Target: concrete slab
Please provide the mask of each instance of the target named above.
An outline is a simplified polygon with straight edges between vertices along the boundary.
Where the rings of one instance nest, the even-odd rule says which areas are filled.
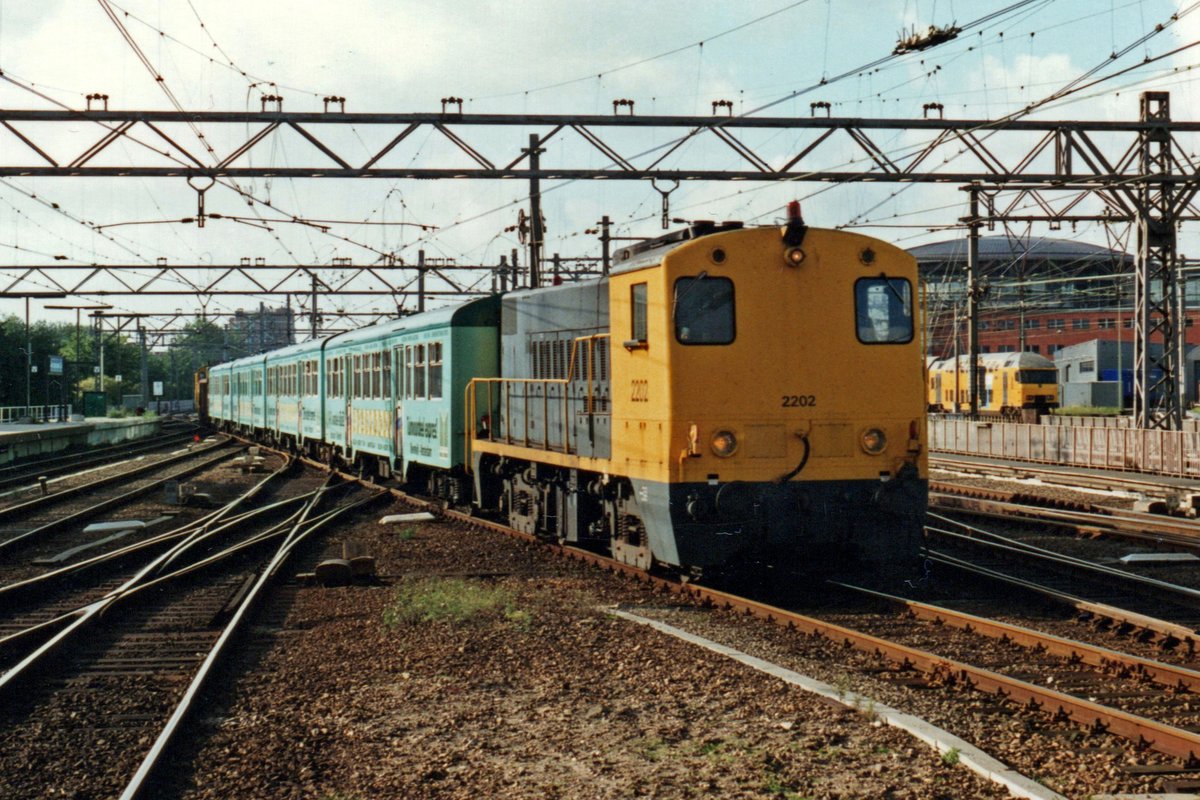
[[[1123,563],[1166,563],[1195,562],[1200,560],[1195,554],[1189,553],[1162,552],[1158,553],[1137,553],[1126,555],[1119,560]]]
[[[431,521],[436,519],[434,514],[427,512],[415,512],[385,516],[379,520],[379,524],[384,525],[417,522]]]
[[[29,424],[0,424],[0,465],[4,465],[19,459],[57,452],[73,446],[82,450],[86,448],[117,443],[151,436],[160,430],[161,420],[133,417],[129,418],[88,418],[80,422]]]
[[[94,523],[87,525],[83,530],[84,533],[98,533],[125,530],[137,530],[145,528],[147,523],[141,520],[128,520],[124,521],[114,521]]]

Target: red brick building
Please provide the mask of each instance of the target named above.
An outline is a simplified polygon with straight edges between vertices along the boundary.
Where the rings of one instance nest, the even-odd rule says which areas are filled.
[[[998,236],[980,238],[980,281],[987,288],[981,303],[979,331],[981,352],[1034,352],[1051,358],[1063,347],[1096,339],[1131,342],[1133,333],[1133,257],[1119,251],[1074,241],[1044,238],[1023,239]],[[954,355],[956,337],[959,354],[967,351],[966,284],[966,237],[909,249],[919,263],[925,307],[928,355],[941,358]],[[1193,326],[1200,313],[1200,281],[1191,278],[1180,290],[1184,292],[1188,345],[1200,344],[1200,334]]]

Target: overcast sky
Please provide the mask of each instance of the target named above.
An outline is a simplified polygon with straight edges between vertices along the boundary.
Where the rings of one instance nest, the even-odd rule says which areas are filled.
[[[461,96],[467,112],[610,114],[614,98],[633,98],[638,114],[710,114],[712,100],[729,99],[742,114],[802,92],[759,113],[808,116],[811,101],[830,101],[835,116],[920,117],[923,103],[943,102],[948,116],[984,118],[1008,114],[1059,89],[1172,16],[1193,6],[1193,0],[1040,0],[1004,14],[935,49],[891,61],[878,71],[855,73],[855,68],[888,54],[905,26],[970,22],[1010,6],[1009,2],[878,0],[593,2],[536,0],[439,3],[408,0],[121,0],[109,3],[163,84],[186,110],[259,110],[263,91],[283,95],[285,110],[321,110],[324,95],[346,96],[348,111],[437,111],[443,96]],[[272,263],[328,265],[336,257],[367,265],[388,252],[414,263],[417,249],[464,264],[493,264],[517,244],[511,226],[527,189],[515,182],[243,180],[242,189],[291,216],[345,221],[326,233],[298,225],[273,225],[273,232],[238,223],[105,225],[178,220],[196,213],[196,193],[181,179],[62,178],[0,180],[0,274],[14,276],[24,264],[63,264],[226,264],[257,256]],[[11,81],[0,83],[0,104],[8,108],[83,108],[88,92],[107,93],[111,108],[172,109],[170,99],[97,0],[0,0],[0,68]],[[919,227],[865,229],[905,247],[961,234],[923,229],[952,223],[965,212],[962,193],[952,187],[914,187],[688,183],[670,195],[673,216],[773,222],[788,199],[802,196],[809,223],[829,227],[856,221]],[[547,252],[571,256],[599,255],[598,241],[584,231],[607,213],[626,237],[660,235],[660,196],[648,183],[590,182],[546,186]],[[1170,88],[1176,118],[1197,119],[1196,48],[1122,76],[1039,112],[1045,118],[1134,119],[1140,90]],[[1106,67],[1102,75],[1200,39],[1200,10]],[[425,129],[391,157],[419,167],[463,162],[448,142]],[[294,135],[276,137],[254,152],[255,165],[311,163],[310,146]],[[67,162],[104,132],[82,124],[63,137],[23,124]],[[739,169],[734,153],[713,137],[679,152],[679,163]],[[329,141],[355,158],[390,138],[396,131],[330,130]],[[466,137],[502,162],[534,131],[511,129],[504,135]],[[799,150],[812,136],[775,132],[746,139],[771,156]],[[208,212],[254,216],[242,196],[218,186],[206,194]],[[564,138],[544,158],[601,166],[601,154]],[[666,134],[638,131],[610,137],[626,155],[662,144]],[[112,300],[122,309],[145,311],[195,307],[190,298]],[[38,161],[14,137],[0,130],[0,156],[7,165]],[[253,131],[225,129],[207,133],[221,158]],[[146,156],[134,143],[121,143],[96,163],[143,163]],[[1082,228],[1054,234],[1105,244],[1102,228]],[[356,298],[336,303],[346,309],[388,308],[386,299]],[[255,306],[256,298],[217,298],[210,311]],[[848,146],[829,149],[827,168],[861,156]],[[881,137],[891,149],[922,141],[916,133]],[[0,298],[0,313],[19,313],[20,301]],[[362,223],[423,223],[436,230]],[[1195,236],[1185,231],[1183,250],[1197,252]],[[849,71],[849,76],[810,91],[801,91]],[[194,146],[194,133],[182,128],[175,133]],[[34,318],[55,318],[34,302]]]

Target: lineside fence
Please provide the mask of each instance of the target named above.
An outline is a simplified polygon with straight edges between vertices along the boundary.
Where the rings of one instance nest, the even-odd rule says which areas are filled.
[[[1200,478],[1200,430],[1172,431],[1084,425],[1033,424],[946,419],[931,415],[928,428],[931,451],[964,454],[1083,467],[1141,472]]]
[[[9,424],[21,422],[32,422],[37,423],[69,419],[74,410],[71,404],[66,405],[40,406],[24,406],[0,407],[0,424]]]
[[[1134,419],[1130,416],[1072,416],[1046,415],[1040,424],[1063,427],[1089,427],[1134,428]],[[1184,418],[1181,430],[1195,432],[1200,430],[1200,419],[1190,418]]]

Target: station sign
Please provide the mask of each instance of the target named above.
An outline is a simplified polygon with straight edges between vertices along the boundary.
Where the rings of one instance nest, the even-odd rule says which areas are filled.
[[[152,385],[153,385],[153,396],[160,397],[164,394],[163,383],[162,381],[154,381]]]
[[[48,375],[62,375],[64,370],[64,360],[62,356],[56,355],[49,355]]]

